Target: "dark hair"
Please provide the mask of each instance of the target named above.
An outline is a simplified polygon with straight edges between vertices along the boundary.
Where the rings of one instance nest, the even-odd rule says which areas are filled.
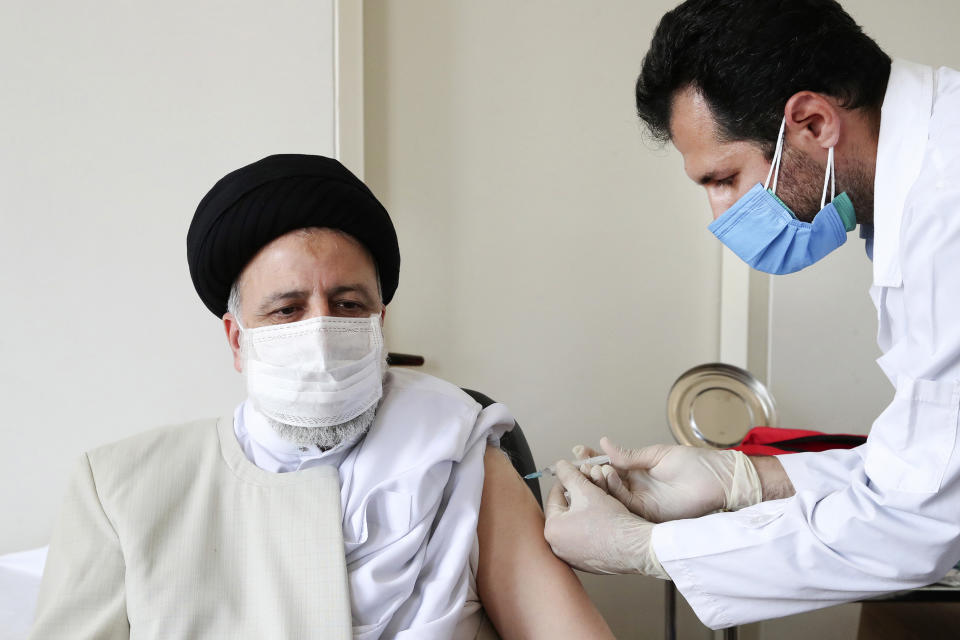
[[[720,135],[727,140],[745,140],[759,143],[771,155],[785,104],[798,91],[808,90],[835,97],[845,109],[881,107],[892,61],[835,0],[688,0],[663,16],[657,28],[636,84],[637,113],[658,141],[670,140],[670,111],[674,93],[691,85],[703,95],[717,122]]]

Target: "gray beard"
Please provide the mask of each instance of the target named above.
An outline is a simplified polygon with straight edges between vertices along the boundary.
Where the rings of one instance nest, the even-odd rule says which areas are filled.
[[[358,438],[366,433],[374,421],[379,401],[361,414],[345,422],[331,426],[315,427],[294,426],[267,418],[268,423],[281,438],[298,446],[316,446],[324,450],[329,450],[343,442],[354,438]]]

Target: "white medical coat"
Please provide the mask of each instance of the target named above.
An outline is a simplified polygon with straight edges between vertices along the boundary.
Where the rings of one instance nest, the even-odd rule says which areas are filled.
[[[878,311],[878,342],[884,355],[877,362],[896,388],[894,399],[873,424],[867,443],[855,449],[779,457],[797,492],[794,497],[761,504],[741,511],[660,524],[654,528],[652,541],[659,560],[703,622],[713,629],[772,618],[928,584],[939,579],[960,559],[960,458],[956,446],[960,400],[960,73],[895,60],[883,104],[876,173],[872,297]]]

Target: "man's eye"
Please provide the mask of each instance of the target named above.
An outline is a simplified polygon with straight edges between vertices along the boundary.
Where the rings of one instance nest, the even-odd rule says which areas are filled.
[[[344,310],[351,311],[362,310],[363,306],[361,303],[353,301],[341,301],[337,303],[338,307]]]
[[[297,312],[297,307],[290,306],[288,307],[281,308],[274,311],[274,314],[282,317],[290,316]]]
[[[714,182],[716,185],[724,187],[732,186],[734,181],[735,176],[731,176]]]

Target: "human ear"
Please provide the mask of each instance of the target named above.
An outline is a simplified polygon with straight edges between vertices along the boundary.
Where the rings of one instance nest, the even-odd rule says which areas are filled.
[[[841,120],[840,107],[835,100],[823,94],[810,91],[802,91],[791,96],[784,109],[787,141],[789,145],[811,154],[819,150],[835,147],[839,141],[841,129]]]
[[[240,324],[232,313],[227,312],[222,319],[226,336],[233,355],[234,367],[236,371],[242,373],[243,369],[243,362],[240,345]]]

